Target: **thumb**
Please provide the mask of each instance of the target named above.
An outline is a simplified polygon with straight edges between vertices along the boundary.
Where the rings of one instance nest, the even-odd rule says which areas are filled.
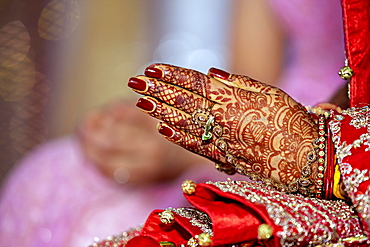
[[[231,74],[225,71],[215,68],[210,68],[207,75],[229,86],[240,88],[248,91],[261,93],[268,94],[279,94],[282,92],[280,89],[258,81],[247,76]]]

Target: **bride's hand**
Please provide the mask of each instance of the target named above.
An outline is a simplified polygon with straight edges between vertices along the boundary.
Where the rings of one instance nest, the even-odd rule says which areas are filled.
[[[313,147],[313,142],[317,137],[317,126],[305,109],[282,90],[257,81],[246,76],[233,75],[219,69],[211,68],[208,75],[192,70],[164,64],[154,64],[145,69],[145,75],[131,78],[128,85],[138,93],[146,96],[140,98],[137,104],[144,112],[162,121],[158,126],[158,130],[166,139],[183,147],[190,151],[206,157],[215,162],[217,168],[231,174],[235,171],[248,176],[252,179],[264,181],[284,191],[294,192],[300,189],[314,191],[317,163],[308,161],[308,156],[314,156]]]

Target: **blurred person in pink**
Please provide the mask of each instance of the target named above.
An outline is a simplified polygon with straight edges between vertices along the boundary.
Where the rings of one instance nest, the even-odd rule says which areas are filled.
[[[74,135],[49,142],[42,145],[25,157],[8,178],[3,188],[0,204],[0,246],[27,246],[31,247],[54,246],[84,246],[92,242],[94,238],[102,238],[138,225],[143,222],[152,209],[184,205],[185,201],[178,192],[182,181],[190,177],[203,181],[217,179],[224,175],[213,172],[213,168],[206,161],[162,139],[153,128],[153,120],[149,119],[129,102],[118,101],[90,113],[85,117]]]
[[[341,2],[336,0],[323,1],[317,0],[264,0],[260,1],[244,0],[235,2],[234,19],[232,41],[233,58],[231,59],[233,72],[239,74],[247,74],[251,77],[279,87],[305,106],[309,105],[313,106],[319,103],[330,101],[330,98],[346,84],[338,75],[339,70],[344,64],[345,60]]]

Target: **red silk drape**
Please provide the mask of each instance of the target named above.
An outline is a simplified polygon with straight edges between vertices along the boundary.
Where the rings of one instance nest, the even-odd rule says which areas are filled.
[[[370,0],[342,0],[343,18],[344,23],[345,45],[346,53],[349,67],[353,70],[354,74],[350,80],[350,107],[359,107],[370,103],[370,45]]]

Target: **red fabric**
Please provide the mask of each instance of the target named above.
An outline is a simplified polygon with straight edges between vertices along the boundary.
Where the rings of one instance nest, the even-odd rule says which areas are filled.
[[[370,103],[370,72],[369,68],[370,62],[370,0],[342,0],[345,39],[346,53],[349,65],[354,72],[353,76],[350,80],[350,107],[359,107]]]
[[[198,228],[193,226],[189,221],[189,220],[182,217],[176,214],[175,214],[175,223],[167,225],[161,223],[159,215],[163,210],[154,210],[148,218],[142,230],[142,235],[150,237],[158,241],[168,241],[172,242],[176,244],[186,244],[189,239],[193,236],[202,233]]]
[[[341,113],[341,117],[334,116],[331,122],[334,139],[338,154],[338,161],[341,171],[341,179],[345,185],[345,189],[353,205],[357,208],[357,212],[363,225],[363,228],[368,236],[370,233],[370,220],[367,214],[367,210],[370,206],[369,202],[368,189],[370,185],[369,172],[370,150],[366,150],[370,147],[366,135],[368,132],[368,126],[369,120],[367,117],[370,113],[369,108],[363,107],[361,108],[356,108],[348,109],[349,113],[345,112]]]
[[[351,121],[353,121],[353,118],[348,116],[346,116],[342,121],[341,119],[341,123],[343,130],[340,135],[341,137],[342,142],[344,142],[344,141],[348,144],[352,143],[356,140],[358,140],[361,135],[366,133],[368,129],[364,128],[356,128],[351,125]],[[362,146],[362,148],[359,149],[359,148],[352,149],[352,154],[353,152],[357,153],[361,153],[365,151]]]
[[[327,145],[327,155],[326,159],[327,161],[327,165],[325,173],[324,185],[324,197],[322,198],[330,200],[334,198],[333,192],[333,188],[335,169],[335,160],[334,149],[334,145],[332,141],[332,135],[329,126],[328,121],[327,124]]]
[[[161,247],[161,246],[158,241],[157,241],[150,237],[144,236],[138,236],[136,237],[135,237],[129,241],[128,242],[126,245],[126,247],[136,247],[140,246],[151,247]]]
[[[354,152],[357,153],[347,157],[342,160],[347,163],[351,164],[351,165],[353,169],[357,169],[360,171],[368,170],[369,168],[370,152]],[[367,199],[362,199],[358,197],[361,195],[367,194],[367,191],[370,185],[370,180],[366,180],[368,181],[364,181],[358,185],[357,190],[354,194],[350,193],[350,198],[352,199],[352,203],[357,206],[360,205],[364,207],[367,208],[370,206],[368,202],[366,202],[362,205],[361,205],[362,201],[360,200],[365,200]],[[364,231],[369,237],[370,231],[370,223],[367,217],[363,217],[365,216],[363,211],[359,210],[358,209],[358,214],[363,226]],[[345,175],[343,179],[347,179]]]
[[[237,195],[220,191],[219,189],[212,185],[208,184],[198,184],[197,186],[196,193],[189,195],[185,195],[188,201],[196,208],[208,214],[212,222],[212,228],[214,235],[212,239],[213,245],[224,245],[232,243],[247,242],[257,240],[258,233],[257,232],[259,226],[263,223],[271,225],[274,229],[275,234],[279,229],[269,217],[265,205],[252,203]],[[272,240],[268,241],[266,246],[280,246],[278,243],[278,238],[275,236]]]
[[[213,237],[212,238],[212,246],[225,246],[231,243],[238,243],[243,242],[254,243],[258,243],[258,228],[262,223],[266,223],[272,226],[275,233],[282,229],[275,225],[268,215],[264,205],[252,203],[237,195],[220,191],[219,189],[212,185],[206,184],[198,184],[195,193],[191,195],[186,195],[187,199],[199,210],[207,213],[212,222]],[[148,218],[142,230],[141,235],[130,240],[128,246],[156,246],[161,241],[170,241],[177,245],[186,244],[191,237],[201,233],[200,229],[192,225],[188,219],[174,213],[175,217],[175,223],[168,225],[164,225],[160,220],[159,213],[164,210],[154,210]],[[266,242],[266,246],[279,246],[277,236]]]

